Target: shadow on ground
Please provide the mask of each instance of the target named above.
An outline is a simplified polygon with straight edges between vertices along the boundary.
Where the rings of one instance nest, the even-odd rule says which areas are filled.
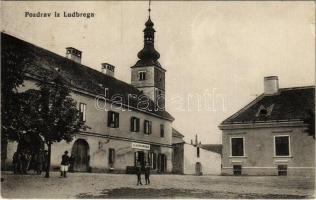
[[[174,189],[176,188],[164,189],[144,188],[140,189],[130,188],[116,188],[118,189],[107,190],[103,190],[100,194],[96,195],[85,193],[78,194],[75,198],[85,198],[89,199],[98,198],[110,198],[114,199],[117,198],[121,199],[132,198],[140,198],[144,199],[148,198],[162,198],[160,199],[171,198],[217,198],[215,199],[223,198],[227,199],[231,198],[246,199],[255,199],[253,198],[260,199],[296,199],[311,198],[307,196],[293,195],[289,195],[267,194],[242,194],[226,192],[225,193],[221,192],[213,192],[202,190]]]

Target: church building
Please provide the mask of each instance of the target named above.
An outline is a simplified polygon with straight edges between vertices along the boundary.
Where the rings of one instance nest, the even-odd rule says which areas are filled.
[[[67,81],[71,88],[71,96],[75,100],[85,122],[89,129],[78,132],[70,143],[62,142],[52,144],[51,167],[55,170],[59,169],[62,154],[67,151],[74,156],[74,170],[82,172],[100,172],[123,173],[131,171],[138,161],[143,166],[149,161],[153,173],[167,173],[172,171],[172,123],[174,119],[165,109],[165,75],[166,71],[159,62],[160,55],[154,48],[155,31],[153,23],[149,15],[144,31],[144,47],[138,54],[138,60],[135,65],[131,66],[131,85],[115,78],[115,67],[107,63],[101,63],[100,71],[81,64],[82,52],[74,47],[66,47],[66,57],[54,53],[5,33],[1,33],[1,50],[12,54],[23,63],[26,71],[23,86],[20,86],[19,91],[37,88],[36,83],[43,72],[57,74]],[[2,163],[4,168],[10,168],[13,155],[17,147],[17,143],[8,143],[5,150],[6,155],[2,155],[5,159]],[[113,104],[114,100],[118,95],[122,101],[120,105]],[[146,97],[148,101],[147,106],[140,106]]]

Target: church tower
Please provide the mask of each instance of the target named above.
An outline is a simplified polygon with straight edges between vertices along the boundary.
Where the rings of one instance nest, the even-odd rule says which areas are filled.
[[[162,68],[162,67],[158,61],[159,57],[160,59],[160,54],[155,50],[154,45],[154,39],[155,29],[153,28],[154,24],[150,17],[150,1],[149,4],[149,16],[147,21],[145,24],[145,29],[143,30],[144,34],[144,47],[137,55],[139,59],[135,65],[131,67],[131,84],[140,90],[151,99],[160,107],[157,108],[164,109],[165,107],[165,74],[166,70]]]

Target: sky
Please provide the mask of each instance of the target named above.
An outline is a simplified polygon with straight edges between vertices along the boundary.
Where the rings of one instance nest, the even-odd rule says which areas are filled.
[[[265,76],[275,75],[279,77],[280,88],[311,85],[315,85],[315,6],[313,1],[179,1],[151,1],[151,18],[155,25],[156,32],[155,39],[155,47],[161,55],[159,61],[166,70],[166,98],[167,110],[176,118],[172,125],[185,136],[185,140],[189,142],[197,134],[201,142],[210,144],[221,143],[221,132],[218,128],[219,124],[244,106],[263,92],[263,80]],[[137,53],[143,48],[143,34],[144,24],[148,17],[148,1],[95,1],[67,1],[63,2],[45,1],[29,2],[1,1],[1,7],[2,31],[64,56],[66,47],[71,46],[83,51],[82,63],[97,70],[101,68],[101,63],[106,62],[115,66],[115,77],[126,82],[130,83],[130,67],[137,62]],[[53,12],[94,12],[95,18],[35,18],[25,17],[25,12]]]

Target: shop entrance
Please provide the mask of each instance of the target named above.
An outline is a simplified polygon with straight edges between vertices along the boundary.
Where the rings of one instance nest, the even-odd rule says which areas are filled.
[[[135,153],[135,167],[138,161],[139,162],[140,162],[142,170],[144,170],[145,166],[145,153],[142,151],[138,151],[136,152]]]

